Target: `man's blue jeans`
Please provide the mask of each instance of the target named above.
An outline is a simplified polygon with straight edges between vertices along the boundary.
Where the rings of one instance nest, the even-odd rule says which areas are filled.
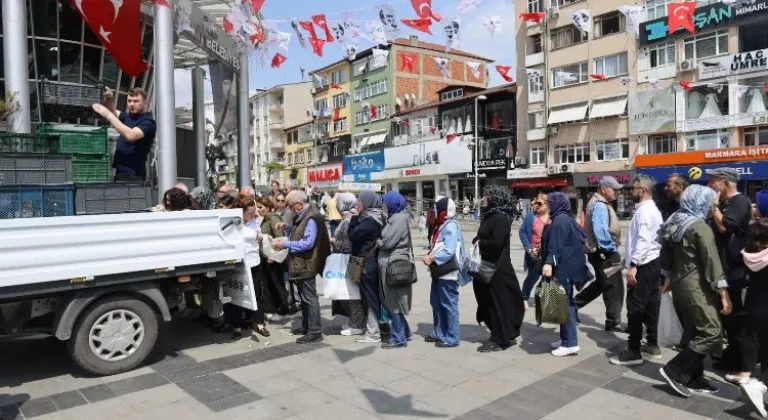
[[[440,279],[432,282],[430,296],[430,304],[432,305],[434,329],[431,337],[450,346],[459,346],[460,334],[459,309],[458,303],[459,295],[459,282],[455,280],[446,280]]]
[[[390,316],[392,333],[390,338],[389,343],[393,345],[407,345],[408,338],[411,334],[410,328],[406,318],[401,312],[396,314],[392,313]]]
[[[576,307],[573,301],[573,286],[570,281],[566,279],[566,280],[560,284],[565,288],[567,294],[569,307],[568,308],[568,323],[560,325],[560,338],[562,343],[561,347],[574,347],[578,346],[578,333],[576,311]]]

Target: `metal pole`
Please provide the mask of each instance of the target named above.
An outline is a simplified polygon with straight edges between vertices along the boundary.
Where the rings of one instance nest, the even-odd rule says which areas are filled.
[[[161,5],[162,2],[157,2],[154,8],[155,76],[155,108],[157,124],[158,182],[159,196],[176,184],[177,180],[176,140],[174,76],[174,38],[173,15],[171,8]]]
[[[240,62],[240,67],[238,77],[238,102],[237,106],[238,144],[238,151],[239,155],[238,164],[238,183],[240,188],[251,185],[250,152],[250,135],[249,122],[250,118],[249,95],[249,80],[248,53],[241,53],[239,58]]]
[[[2,0],[3,48],[4,52],[3,56],[5,68],[5,95],[14,94],[20,109],[9,120],[9,131],[17,133],[31,133],[31,117],[29,83],[27,40],[26,0]]]
[[[479,158],[479,149],[478,126],[479,125],[478,118],[478,111],[479,97],[476,97],[474,101],[474,140],[475,146],[474,161],[475,191],[475,200],[476,206],[479,206],[479,172],[478,168]]]
[[[204,96],[204,70],[199,67],[195,67],[192,71],[192,81],[193,123],[195,140],[196,158],[196,182],[197,186],[207,186],[207,175],[206,170],[207,160],[205,154],[206,146],[205,123]]]

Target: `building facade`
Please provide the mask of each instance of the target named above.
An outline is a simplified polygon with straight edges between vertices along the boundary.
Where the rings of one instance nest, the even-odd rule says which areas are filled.
[[[297,126],[286,128],[285,139],[286,143],[285,150],[285,166],[283,180],[293,180],[297,186],[307,185],[307,173],[308,169],[317,163],[315,151],[314,140],[311,133],[313,122],[309,120]]]
[[[348,154],[351,146],[351,135],[350,66],[349,61],[343,60],[312,72],[313,76],[314,123],[311,128],[311,139],[316,146],[318,163],[337,163],[342,161],[343,157]]]

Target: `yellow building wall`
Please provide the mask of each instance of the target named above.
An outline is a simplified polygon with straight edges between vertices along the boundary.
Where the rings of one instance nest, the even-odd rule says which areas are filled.
[[[329,137],[336,137],[351,133],[352,119],[351,111],[352,93],[350,90],[351,64],[346,60],[342,60],[316,73],[320,77],[328,81],[330,87],[321,90],[312,97],[316,101],[327,97],[328,106],[331,110],[331,116],[326,118],[329,124]],[[347,118],[347,125],[345,130],[337,131],[333,131],[333,97],[342,94],[348,94],[346,105],[340,109],[339,118]],[[340,83],[336,83],[340,89],[331,88],[329,83],[333,83],[333,73],[344,68],[345,74],[344,80]]]

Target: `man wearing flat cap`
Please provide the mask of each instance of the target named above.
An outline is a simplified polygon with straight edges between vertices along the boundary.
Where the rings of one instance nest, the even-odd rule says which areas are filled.
[[[612,205],[616,198],[617,190],[624,188],[613,176],[604,176],[598,181],[599,189],[588,202],[585,215],[584,228],[587,236],[586,245],[586,251],[589,263],[593,266],[596,279],[591,283],[574,298],[575,304],[580,308],[587,305],[602,294],[606,309],[605,331],[621,330],[621,315],[624,299],[624,282],[622,276],[622,267],[619,249],[621,232],[618,218]]]
[[[752,205],[750,199],[740,193],[737,188],[740,174],[735,168],[723,167],[705,171],[709,177],[708,186],[719,194],[719,203],[713,210],[711,224],[728,284],[733,307],[731,314],[723,317],[723,325],[728,337],[728,347],[723,355],[721,370],[748,377],[757,363],[757,354],[752,334],[743,318],[744,309],[741,297],[746,284],[747,271],[740,251],[744,248],[747,228],[752,218]]]

